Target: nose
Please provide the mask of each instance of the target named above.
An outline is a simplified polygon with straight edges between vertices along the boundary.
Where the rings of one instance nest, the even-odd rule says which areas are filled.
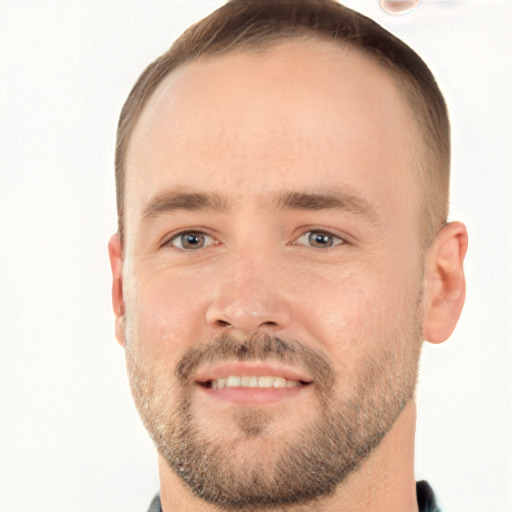
[[[288,327],[291,318],[289,305],[279,284],[280,280],[276,278],[276,273],[271,271],[269,262],[259,265],[253,261],[243,260],[227,267],[226,272],[218,275],[213,299],[209,305],[206,315],[207,324],[217,330],[226,329],[238,332],[247,336],[259,330],[263,330],[276,332]]]

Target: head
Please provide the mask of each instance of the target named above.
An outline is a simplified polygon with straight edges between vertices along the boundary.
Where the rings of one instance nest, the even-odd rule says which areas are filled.
[[[186,31],[171,49],[146,69],[130,94],[120,117],[116,155],[119,232],[110,241],[117,338],[125,348],[134,400],[165,464],[192,494],[218,506],[242,509],[306,502],[331,495],[377,451],[413,397],[422,340],[443,341],[453,330],[465,297],[462,263],[466,245],[465,229],[459,224],[446,224],[448,188],[449,132],[445,103],[429,70],[413,51],[370,20],[331,1],[234,1]]]
[[[372,20],[332,0],[270,0],[256,1],[237,0],[231,1],[188,29],[164,54],[147,67],[133,88],[123,107],[119,120],[116,147],[116,188],[119,235],[124,236],[124,182],[127,151],[133,130],[146,103],[163,80],[179,66],[203,57],[239,51],[263,51],[283,41],[310,39],[329,41],[342,48],[360,52],[388,71],[400,90],[413,118],[416,122],[417,152],[415,158],[418,192],[418,217],[423,247],[428,246],[439,228],[447,220],[448,208],[450,158],[450,128],[446,104],[433,75],[421,58],[408,46]]]

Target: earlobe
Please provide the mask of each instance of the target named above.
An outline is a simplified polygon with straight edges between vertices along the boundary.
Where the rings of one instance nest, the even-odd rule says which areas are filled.
[[[122,243],[118,234],[116,232],[110,239],[108,243],[108,249],[110,262],[112,273],[112,301],[115,318],[115,332],[116,338],[121,345],[125,347],[124,315],[125,311],[123,289],[123,280],[122,278],[123,264]]]
[[[423,329],[424,339],[432,343],[440,343],[446,340],[454,330],[461,313],[465,298],[465,281],[463,263],[468,244],[468,237],[466,227],[461,222],[452,222],[447,224],[441,229],[428,253],[425,272],[425,311]]]

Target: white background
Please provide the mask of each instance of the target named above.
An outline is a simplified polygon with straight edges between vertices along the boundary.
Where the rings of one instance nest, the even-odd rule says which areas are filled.
[[[116,119],[124,100],[139,73],[189,25],[222,3],[218,0],[106,0],[100,1],[0,0],[1,39],[0,324],[0,511],[71,512],[143,512],[158,485],[154,451],[130,401],[122,350],[114,341],[106,242],[116,226],[113,169],[113,154]],[[396,18],[382,12],[376,0],[353,0],[346,3],[370,15],[414,47],[433,69],[449,104],[453,126],[452,218],[466,221],[471,239],[467,262],[468,298],[459,326],[450,340],[441,346],[425,346],[418,402],[417,477],[430,480],[446,512],[512,511],[511,319],[512,307],[512,2],[508,0],[424,0],[414,12]]]

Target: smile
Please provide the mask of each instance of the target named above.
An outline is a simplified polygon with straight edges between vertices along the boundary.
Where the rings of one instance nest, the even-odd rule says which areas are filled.
[[[306,372],[296,368],[284,366],[276,363],[257,361],[225,361],[201,368],[196,374],[194,379],[199,388],[211,399],[218,399],[222,401],[241,404],[263,404],[277,402],[299,396],[313,383]]]
[[[210,387],[213,389],[218,389],[238,387],[259,388],[279,388],[294,387],[302,385],[299,381],[286,379],[282,377],[266,376],[249,376],[246,375],[242,376],[230,376],[209,381]]]

